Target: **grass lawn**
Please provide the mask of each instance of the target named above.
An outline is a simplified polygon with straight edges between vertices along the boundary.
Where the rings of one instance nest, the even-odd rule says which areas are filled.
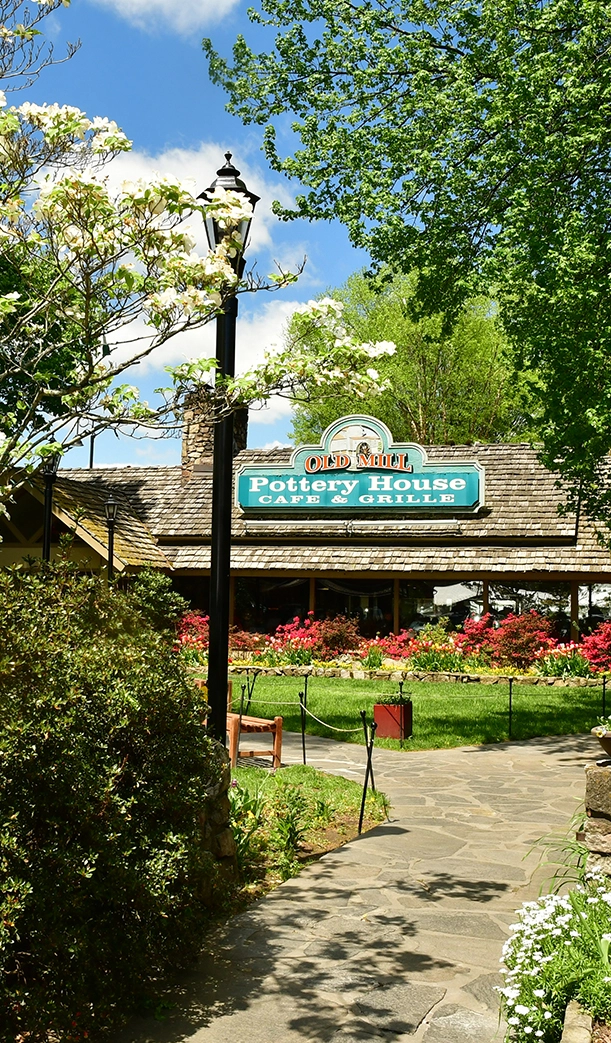
[[[415,735],[404,743],[404,749],[425,749],[498,742],[508,740],[508,685],[414,682],[405,686],[404,693],[412,695]],[[602,711],[601,688],[560,688],[514,684],[512,738],[520,739],[549,735],[585,733],[593,727]],[[365,709],[370,717],[377,696],[397,692],[397,682],[364,681],[349,679],[310,677],[308,684],[308,710],[336,728],[359,730],[340,733],[329,730],[308,716],[307,732],[344,741],[364,743],[358,711]],[[304,678],[264,676],[257,677],[250,714],[264,717],[283,716],[285,730],[299,732],[301,728],[298,693],[303,689]],[[241,677],[233,674],[234,709],[239,709]],[[399,749],[398,740],[376,738],[376,746]]]

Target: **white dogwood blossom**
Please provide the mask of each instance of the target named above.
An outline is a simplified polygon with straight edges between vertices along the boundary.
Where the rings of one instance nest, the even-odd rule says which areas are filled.
[[[290,272],[272,275],[268,284],[241,279],[237,273],[244,224],[252,217],[252,204],[243,195],[218,188],[209,198],[201,198],[177,177],[167,174],[114,184],[106,174],[105,162],[132,145],[115,123],[103,117],[90,118],[77,107],[28,103],[0,108],[0,264],[11,267],[19,288],[0,295],[0,461],[0,503],[9,493],[15,478],[36,466],[48,451],[51,437],[60,439],[64,448],[107,426],[158,426],[180,413],[182,396],[199,386],[214,383],[215,360],[204,358],[176,368],[161,408],[155,409],[140,401],[136,389],[118,382],[124,371],[178,333],[201,325],[220,313],[229,297],[246,289],[275,288],[295,281]],[[241,377],[216,381],[211,396],[214,415],[280,394],[293,398],[307,397],[310,387],[351,393],[357,398],[385,386],[370,363],[373,357],[394,351],[392,343],[360,344],[342,324],[343,305],[330,297],[301,306],[297,319],[298,332],[286,350],[266,353],[261,364]],[[197,253],[193,224],[211,216],[222,237],[214,249]],[[134,319],[140,319],[139,334],[132,333]],[[299,330],[316,337],[300,337]]]
[[[10,270],[14,288],[0,295],[0,484],[6,497],[11,472],[37,465],[52,434],[60,434],[65,446],[85,433],[118,422],[153,422],[161,417],[141,402],[132,387],[116,383],[123,371],[174,335],[213,319],[229,296],[243,289],[232,263],[242,248],[240,225],[253,214],[251,202],[219,188],[210,200],[200,199],[177,177],[162,174],[112,187],[104,163],[132,144],[112,119],[88,116],[76,106],[26,103],[0,107],[0,270]],[[192,223],[212,214],[223,237],[214,251],[196,252]],[[138,318],[145,320],[144,336],[132,339],[132,354],[117,350],[127,340],[122,332]]]

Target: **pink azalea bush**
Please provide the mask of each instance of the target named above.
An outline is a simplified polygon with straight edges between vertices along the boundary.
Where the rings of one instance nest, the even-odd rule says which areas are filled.
[[[177,648],[188,663],[195,664],[206,661],[209,641],[209,615],[203,616],[195,612],[187,612],[180,619],[177,628]]]
[[[204,664],[207,660],[209,641],[209,616],[193,612],[187,612],[181,618],[177,627],[177,648],[188,662],[195,664]],[[237,652],[238,656],[250,655],[265,645],[267,635],[247,632],[231,626],[229,636],[229,643],[230,651]]]
[[[584,638],[580,648],[589,663],[593,673],[611,670],[611,622],[603,622],[592,633]]]
[[[309,665],[315,660],[328,661],[342,655],[356,651],[362,641],[356,620],[341,616],[337,616],[330,619],[315,620],[311,611],[302,622],[299,617],[294,617],[293,621],[279,626],[273,636],[267,639],[265,647],[257,657],[272,664],[284,662],[293,665]]]
[[[474,655],[493,666],[526,669],[532,664],[536,651],[553,648],[556,644],[551,621],[536,611],[532,610],[520,615],[510,614],[495,627],[490,614],[485,615],[479,621],[469,620],[464,623],[462,634],[457,635],[457,642],[466,655]]]
[[[402,661],[409,668],[419,670],[442,671],[461,671],[481,667],[484,663],[476,652],[471,653],[463,650],[458,640],[459,635],[447,633],[444,624],[427,624],[418,636],[414,631],[404,629],[397,635],[391,635],[362,642],[359,651],[360,659],[364,666],[374,668],[380,666],[384,660]]]

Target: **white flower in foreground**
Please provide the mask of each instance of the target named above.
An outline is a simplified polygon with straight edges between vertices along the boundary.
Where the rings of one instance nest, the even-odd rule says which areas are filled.
[[[366,348],[367,353],[373,358],[383,355],[391,356],[396,354],[396,345],[390,341],[382,341],[367,345]]]

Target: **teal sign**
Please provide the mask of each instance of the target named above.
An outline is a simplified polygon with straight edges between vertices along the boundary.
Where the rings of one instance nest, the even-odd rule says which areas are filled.
[[[237,492],[239,506],[248,513],[321,513],[327,515],[338,513],[429,511],[472,511],[483,504],[484,471],[476,462],[428,462],[425,450],[416,444],[393,443],[391,433],[385,425],[372,417],[356,415],[340,419],[327,428],[319,445],[298,447],[293,453],[289,464],[278,468],[247,464],[238,471]]]

